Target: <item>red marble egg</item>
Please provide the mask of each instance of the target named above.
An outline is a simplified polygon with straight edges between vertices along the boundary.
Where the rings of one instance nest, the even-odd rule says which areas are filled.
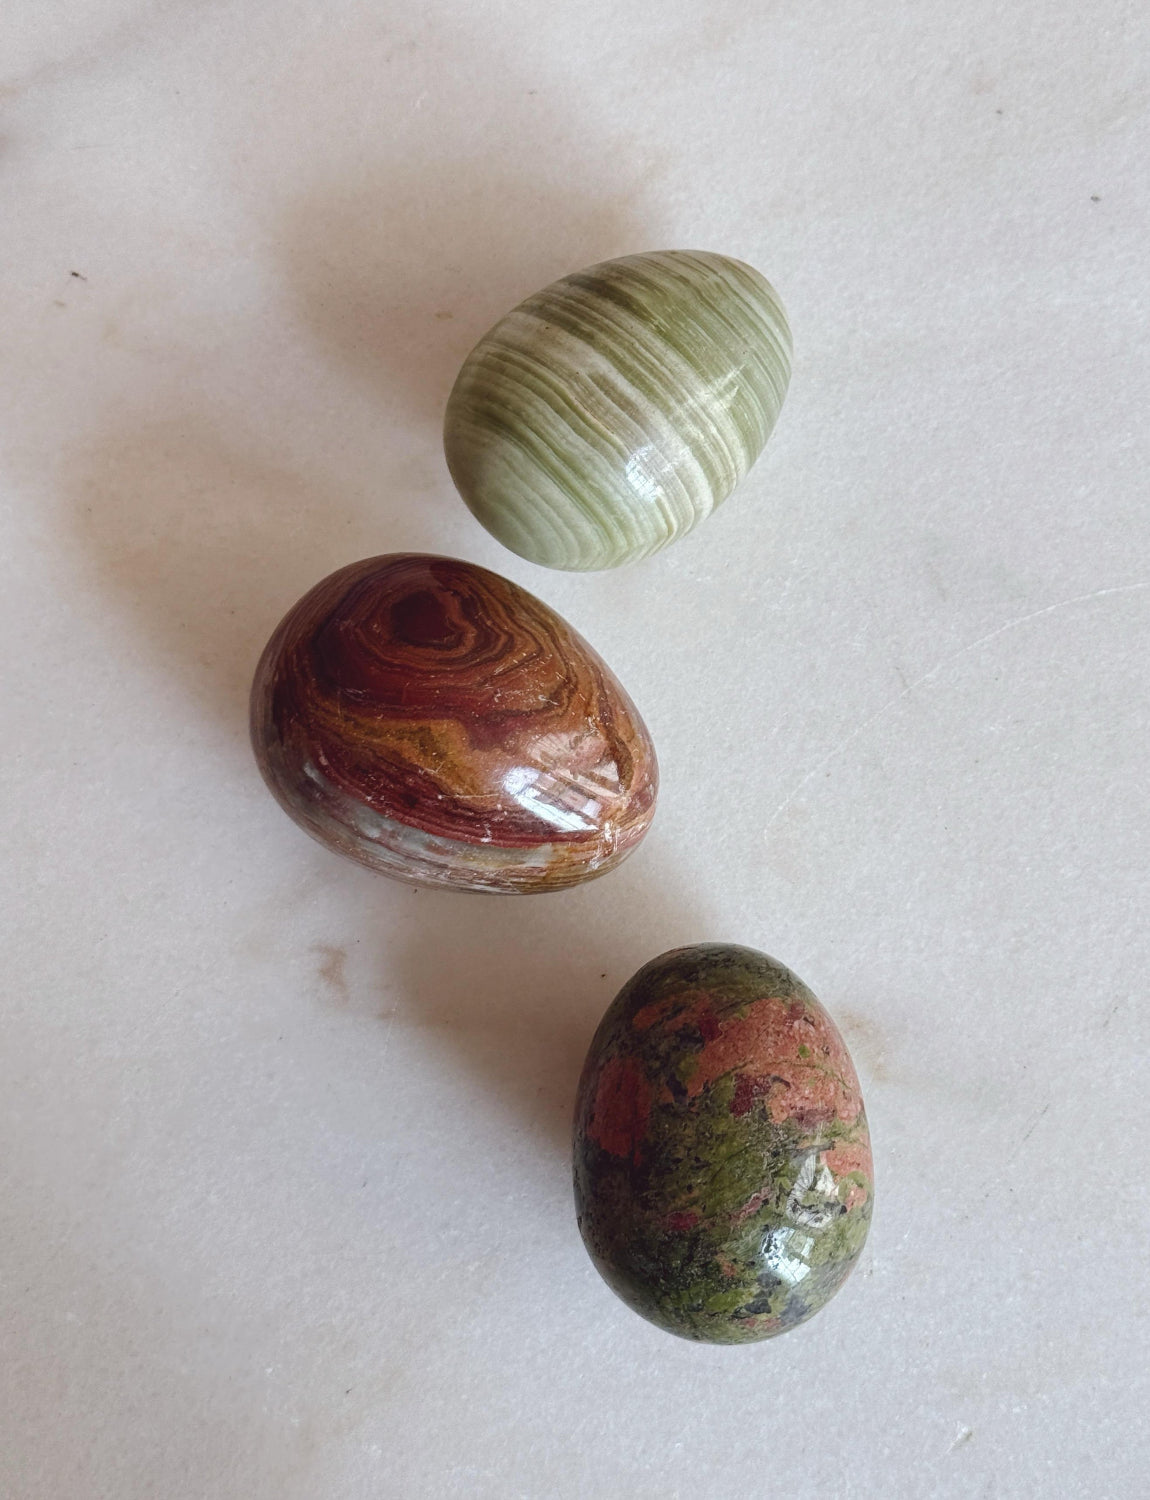
[[[398,553],[354,563],[321,581],[291,610],[270,639],[256,671],[251,700],[251,739],[262,774],[282,807],[318,841],[376,870],[416,884],[495,892],[541,892],[567,887],[615,868],[642,839],[654,814],[658,777],[655,753],[643,720],[614,675],[589,645],[549,607],[505,578],[463,561]]]

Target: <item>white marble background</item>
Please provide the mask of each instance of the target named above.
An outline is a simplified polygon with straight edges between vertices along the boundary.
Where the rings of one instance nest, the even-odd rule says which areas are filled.
[[[22,1500],[667,1500],[683,1497],[1139,1497],[1150,1493],[1150,1209],[1147,1190],[1147,787],[1150,15],[1141,0],[759,0],[427,0],[8,0],[0,15],[0,344],[5,922],[0,1080],[0,1495]],[[417,893],[337,861],[296,831],[262,789],[245,741],[246,685],[263,639],[296,595],[339,563],[395,548],[447,551],[504,571],[553,603],[602,650],[646,712],[665,770],[656,831],[622,872],[577,892],[524,901]],[[661,1335],[612,1299],[583,1253],[570,1204],[567,1125],[580,1059],[601,1010],[635,966],[668,946],[708,938],[749,942],[792,964],[839,1017],[861,1069],[877,1146],[879,1207],[865,1262],[839,1299],[807,1328],[753,1349],[700,1348]],[[796,379],[775,440],[738,498],[671,552],[613,575],[550,575],[501,551],[454,498],[439,449],[439,416],[459,359],[496,315],[555,275],[611,254],[674,245],[751,259],[781,288],[797,335]]]

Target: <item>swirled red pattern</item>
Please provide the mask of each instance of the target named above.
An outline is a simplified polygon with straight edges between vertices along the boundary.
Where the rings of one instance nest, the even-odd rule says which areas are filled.
[[[545,890],[569,885],[614,867],[642,838],[654,813],[657,763],[645,725],[616,678],[589,645],[548,606],[501,576],[462,561],[404,553],[354,563],[317,584],[289,613],[272,637],[257,669],[252,698],[252,740],[265,779],[285,809],[322,842],[388,873],[417,882],[503,890]]]

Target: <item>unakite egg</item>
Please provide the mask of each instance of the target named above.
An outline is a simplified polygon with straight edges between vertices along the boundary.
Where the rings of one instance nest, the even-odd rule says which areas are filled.
[[[544,566],[572,570],[605,569],[649,555],[692,528],[728,496],[757,458],[775,425],[790,380],[791,334],[778,294],[760,273],[741,261],[709,252],[660,251],[613,259],[563,278],[522,302],[491,329],[466,359],[451,393],[445,419],[445,452],[452,477],[465,502],[484,526],[514,552]]]
[[[855,1069],[837,1028],[815,996],[790,970],[756,950],[727,944],[705,944],[667,952],[640,969],[612,1002],[593,1039],[578,1089],[574,1149],[575,1194],[579,1226],[588,1251],[606,1281],[636,1312],[670,1332],[695,1340],[736,1344],[771,1337],[810,1318],[839,1290],[863,1249],[871,1217],[873,1174],[868,1127]]]

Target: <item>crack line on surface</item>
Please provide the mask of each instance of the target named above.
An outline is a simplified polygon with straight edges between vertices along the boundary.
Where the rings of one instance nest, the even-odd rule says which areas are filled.
[[[399,1004],[395,1001],[388,1017],[385,1031],[377,1061],[377,1066],[382,1064],[387,1055],[397,1014],[399,1009]]]
[[[1012,1160],[1016,1157],[1050,1109],[1051,1101],[1048,1101],[1041,1110],[1024,1133],[1010,1159]]]
[[[1006,622],[988,633],[950,653],[859,723],[829,750],[800,780],[778,806],[766,822],[764,833],[768,832],[811,780],[868,728],[892,710],[917,689],[935,677],[948,666],[1016,627],[1073,606],[1112,596],[1132,593],[1150,588],[1150,579],[1130,584],[1108,587],[1062,600]]]

